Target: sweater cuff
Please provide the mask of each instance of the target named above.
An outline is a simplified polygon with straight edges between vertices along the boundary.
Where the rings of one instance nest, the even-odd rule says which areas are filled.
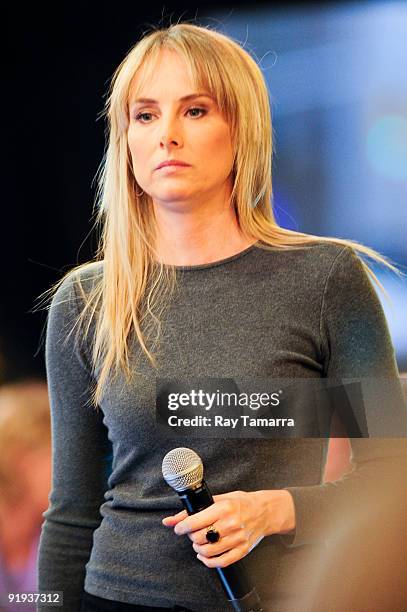
[[[320,523],[320,517],[318,512],[319,502],[321,495],[321,489],[325,485],[316,485],[312,486],[284,487],[293,497],[295,512],[296,526],[294,532],[287,534],[280,534],[279,538],[286,548],[293,548],[304,545],[314,543],[322,542],[326,539],[320,534],[323,533],[323,527]]]

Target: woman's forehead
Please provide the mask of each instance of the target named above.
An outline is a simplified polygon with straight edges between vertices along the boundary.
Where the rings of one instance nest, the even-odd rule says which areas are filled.
[[[175,56],[184,64],[191,82],[191,87],[197,87],[213,95],[209,88],[209,84],[205,82],[202,72],[198,67],[196,71],[192,65],[191,67],[185,58],[175,51],[165,49],[154,53],[151,57],[145,58],[133,76],[129,88],[129,103],[143,91],[146,93],[149,88],[156,83],[156,73],[159,63],[164,62],[170,57],[167,53],[171,53],[173,58]]]

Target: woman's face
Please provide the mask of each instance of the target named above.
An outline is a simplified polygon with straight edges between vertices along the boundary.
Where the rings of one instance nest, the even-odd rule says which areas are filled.
[[[189,78],[184,60],[173,51],[162,50],[157,65],[153,73],[153,79],[146,83],[138,94],[137,101],[131,93],[129,104],[130,121],[127,135],[134,175],[141,188],[152,197],[155,205],[180,212],[192,210],[210,201],[225,202],[230,195],[233,185],[232,181],[233,155],[230,129],[213,98],[204,95],[182,99],[193,94],[206,92],[196,92]],[[157,170],[158,165],[171,158],[184,162],[189,166],[169,166]]]

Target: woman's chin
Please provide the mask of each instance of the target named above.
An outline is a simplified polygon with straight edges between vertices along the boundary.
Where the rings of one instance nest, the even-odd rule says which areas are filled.
[[[176,212],[186,212],[191,210],[194,206],[194,202],[192,198],[183,193],[178,192],[176,193],[166,194],[166,197],[154,198],[153,199],[156,209],[171,211]]]

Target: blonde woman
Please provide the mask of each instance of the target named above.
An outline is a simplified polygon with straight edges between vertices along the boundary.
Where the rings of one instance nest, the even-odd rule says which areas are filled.
[[[266,610],[293,612],[295,582],[287,582],[287,576],[319,548],[346,499],[357,498],[370,489],[380,469],[396,471],[406,449],[399,444],[369,446],[352,441],[354,472],[340,482],[321,484],[326,439],[213,439],[202,436],[176,443],[157,427],[155,417],[156,378],[185,379],[197,377],[302,378],[384,376],[396,379],[398,374],[392,345],[382,309],[357,251],[384,263],[385,259],[368,248],[345,240],[316,237],[286,230],[276,225],[271,208],[272,132],[267,88],[257,62],[238,44],[221,33],[184,22],[143,36],[115,72],[106,109],[110,136],[100,177],[99,214],[101,241],[95,260],[70,272],[59,283],[50,308],[46,344],[46,360],[51,401],[53,442],[53,486],[43,528],[39,560],[39,583],[42,590],[64,591],[64,610],[184,610],[221,612],[230,608],[211,568],[226,567],[242,558]],[[160,466],[165,453],[177,446],[191,446],[202,458],[216,503],[190,518],[179,510],[179,499],[163,480]],[[205,532],[213,524],[221,536],[219,542],[208,544]]]

